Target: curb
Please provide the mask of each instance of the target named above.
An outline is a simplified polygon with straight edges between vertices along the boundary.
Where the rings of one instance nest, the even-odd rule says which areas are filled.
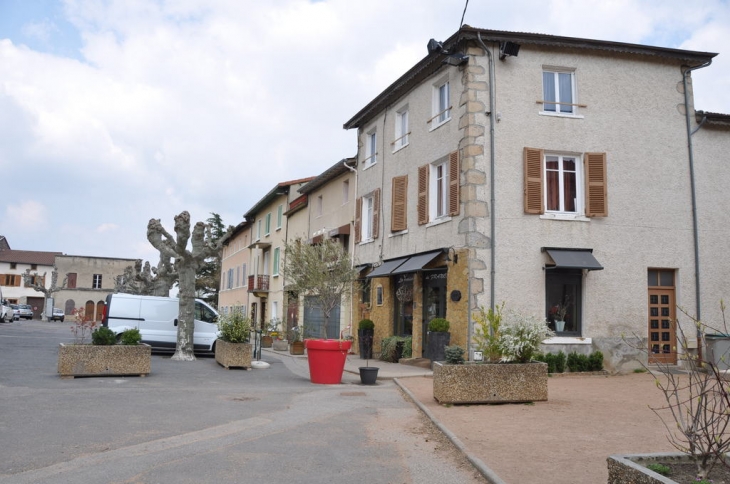
[[[485,477],[490,484],[507,484],[492,470],[482,461],[468,451],[466,447],[455,434],[454,434],[439,422],[436,418],[405,386],[400,383],[399,378],[394,378],[394,382],[401,388],[415,404],[446,436],[465,456],[470,463],[472,463],[479,473]]]

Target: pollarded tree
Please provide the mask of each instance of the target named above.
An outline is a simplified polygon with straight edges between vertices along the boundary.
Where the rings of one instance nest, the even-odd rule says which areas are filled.
[[[57,269],[54,265],[51,277],[51,284],[47,289],[45,286],[45,282],[46,272],[41,277],[38,272],[31,273],[31,269],[26,269],[25,273],[21,275],[25,285],[32,288],[36,291],[40,292],[44,294],[43,312],[45,313],[46,309],[46,302],[49,297],[52,297],[53,293],[65,288],[67,284],[67,275],[63,280],[61,286],[57,286],[58,278],[58,274]],[[48,319],[53,315],[45,314]]]
[[[125,270],[123,275],[117,277],[115,283],[115,293],[121,293],[169,297],[170,290],[177,280],[177,276],[170,257],[161,257],[157,268],[151,268],[149,261],[146,261],[142,267],[142,260],[137,260],[134,266],[128,266]]]
[[[174,230],[176,237],[167,232],[158,219],[151,219],[148,224],[147,237],[150,242],[160,253],[162,259],[174,259],[179,281],[179,313],[176,351],[171,359],[182,361],[190,361],[195,360],[193,345],[195,302],[195,275],[207,258],[215,257],[219,252],[223,243],[230,235],[232,227],[221,237],[213,243],[210,226],[198,221],[191,230],[190,215],[186,210],[174,217]],[[187,249],[190,240],[191,250]]]
[[[347,297],[352,293],[353,285],[357,277],[357,271],[353,267],[348,254],[341,244],[331,239],[326,239],[322,243],[310,245],[298,240],[291,244],[287,244],[285,248],[285,262],[282,270],[286,283],[287,289],[306,297],[310,304],[322,311],[324,318],[324,324],[322,328],[322,336],[327,339],[326,330],[332,310],[340,304],[343,297]]]

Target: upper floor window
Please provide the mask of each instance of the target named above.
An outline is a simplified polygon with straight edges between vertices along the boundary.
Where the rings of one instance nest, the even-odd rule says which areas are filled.
[[[261,237],[262,221],[260,218],[257,222],[256,234],[256,238],[257,242]]]
[[[240,267],[237,267],[236,270],[236,287],[239,287],[240,285]]]
[[[276,226],[277,230],[281,229],[283,220],[283,204],[280,204],[277,209],[277,224]]]
[[[267,235],[267,237],[270,233],[271,225],[271,214],[270,212],[266,215],[265,222],[265,235]]]
[[[320,195],[317,197],[316,212],[316,216],[318,217],[322,216],[323,212],[323,197],[324,196]]]
[[[376,163],[377,161],[377,135],[376,131],[372,131],[366,135],[365,150],[365,156],[364,163],[366,167]]]
[[[546,153],[542,150],[533,148],[524,148],[524,172],[525,176],[524,199],[525,213],[542,214],[547,213],[572,216],[583,215],[590,217],[607,217],[607,188],[606,153],[564,154]]]
[[[17,263],[11,262],[10,265],[10,269],[13,270],[17,269]]]
[[[346,204],[349,200],[349,180],[344,180],[342,184],[342,196],[343,202],[341,203]]]
[[[417,209],[419,225],[428,223],[444,217],[459,215],[460,205],[459,182],[460,172],[458,152],[453,152],[448,156],[436,161],[436,162],[419,167],[418,176],[418,205]]]
[[[76,288],[77,280],[77,273],[68,273],[67,276],[67,288],[72,289]]]
[[[435,84],[433,90],[432,116],[431,121],[431,130],[450,120],[450,112],[451,108],[450,101],[450,89],[448,80]]]
[[[404,107],[396,113],[395,132],[394,151],[401,149],[409,144],[409,114],[408,107]]]
[[[93,274],[92,285],[92,289],[101,289],[102,287],[102,275],[100,274]]]
[[[31,264],[31,270],[36,270],[38,269],[38,265],[36,264]]]
[[[392,192],[391,215],[391,232],[399,232],[407,229],[407,175],[396,177],[392,178]]]
[[[279,275],[280,265],[280,248],[278,247],[274,249],[273,263],[272,274],[273,276],[277,276]]]
[[[355,215],[355,242],[364,242],[377,239],[379,235],[379,218],[380,196],[380,189],[376,189],[371,193],[356,200]]]
[[[543,70],[543,111],[547,113],[565,114],[576,115],[577,106],[575,104],[575,72],[570,70],[551,70]]]

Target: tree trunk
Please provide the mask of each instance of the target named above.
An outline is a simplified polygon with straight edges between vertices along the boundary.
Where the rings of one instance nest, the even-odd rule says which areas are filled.
[[[176,351],[171,360],[184,361],[191,361],[195,360],[194,351],[194,324],[195,302],[194,292],[195,268],[192,264],[181,264],[178,271],[179,277],[180,296],[177,344]]]

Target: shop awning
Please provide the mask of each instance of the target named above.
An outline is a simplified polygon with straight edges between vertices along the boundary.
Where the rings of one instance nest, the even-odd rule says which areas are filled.
[[[597,270],[603,270],[603,267],[592,254],[592,249],[582,249],[562,248],[544,247],[540,250],[547,253],[553,264],[548,263],[545,269],[553,269],[557,268],[564,269],[576,269]]]
[[[370,278],[375,277],[379,277],[388,276],[396,269],[408,259],[408,257],[405,257],[384,261],[381,265],[377,267],[370,273],[366,277]]]
[[[425,266],[434,260],[438,256],[444,252],[442,250],[438,250],[410,257],[410,258],[396,269],[391,272],[392,275],[403,273],[407,273],[420,271]]]

